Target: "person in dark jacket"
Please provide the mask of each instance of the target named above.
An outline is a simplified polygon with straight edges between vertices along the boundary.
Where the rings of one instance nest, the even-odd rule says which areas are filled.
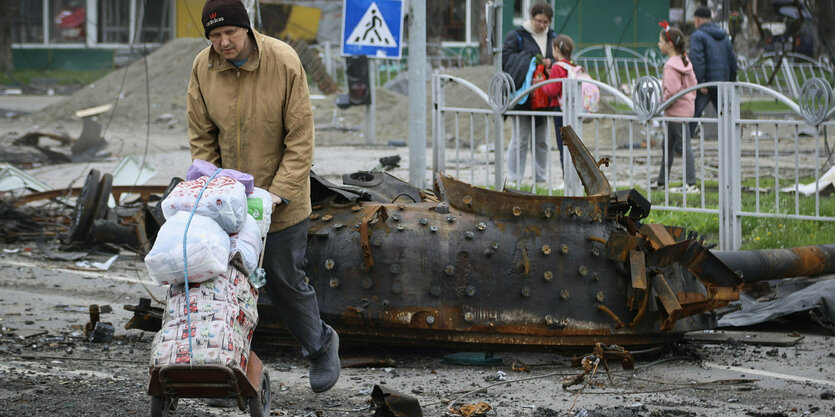
[[[697,29],[692,34],[690,40],[690,51],[689,55],[698,83],[703,83],[717,81],[736,81],[737,71],[737,64],[734,49],[727,32],[722,29],[711,21],[711,11],[706,7],[699,7],[694,14],[694,23]],[[717,87],[709,87],[700,89],[696,97],[694,117],[700,118],[709,101],[717,108]],[[690,122],[690,137],[695,137],[696,122]]]
[[[522,87],[532,58],[540,54],[547,73],[554,61],[551,44],[556,35],[550,27],[553,17],[553,10],[548,3],[540,2],[530,8],[530,19],[510,32],[504,41],[502,53],[502,63],[503,71],[509,74],[513,80],[518,91]],[[507,150],[507,161],[509,186],[515,187],[524,174],[528,145],[533,130],[535,134],[536,157],[534,178],[537,183],[545,183],[547,174],[547,163],[549,150],[546,124],[547,116],[536,116],[532,127],[532,117],[522,116],[513,121],[513,134]],[[515,107],[516,110],[530,110],[530,96],[524,103]]]

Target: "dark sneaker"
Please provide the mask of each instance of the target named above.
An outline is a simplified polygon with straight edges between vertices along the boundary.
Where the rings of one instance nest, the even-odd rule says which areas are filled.
[[[340,368],[341,366],[338,354],[339,346],[339,337],[335,330],[328,326],[332,333],[329,343],[327,348],[310,359],[309,379],[311,388],[314,393],[320,393],[330,390],[336,383],[340,375]]]

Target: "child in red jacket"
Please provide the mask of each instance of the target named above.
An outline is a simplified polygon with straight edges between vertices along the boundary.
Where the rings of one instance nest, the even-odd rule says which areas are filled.
[[[553,52],[556,62],[552,65],[550,70],[549,79],[555,79],[568,78],[568,71],[566,66],[576,66],[571,62],[571,57],[574,47],[573,41],[569,36],[563,35],[559,35],[553,39],[552,44]],[[550,105],[553,111],[561,112],[561,102],[563,85],[560,81],[559,83],[551,83],[541,87],[547,95],[551,98]],[[563,120],[562,116],[554,116],[554,123],[561,164],[563,168],[563,178],[565,168],[564,164],[563,149],[563,141],[559,130],[563,124]]]

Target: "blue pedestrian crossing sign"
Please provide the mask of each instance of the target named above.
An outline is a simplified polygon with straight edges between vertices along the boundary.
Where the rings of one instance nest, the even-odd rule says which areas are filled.
[[[403,10],[403,0],[343,0],[342,56],[365,55],[371,57],[397,59],[401,58]]]

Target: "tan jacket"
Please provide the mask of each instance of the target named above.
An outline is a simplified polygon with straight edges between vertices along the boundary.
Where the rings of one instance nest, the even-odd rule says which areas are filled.
[[[292,47],[281,41],[252,31],[256,47],[245,64],[238,68],[218,54],[209,46],[195,58],[188,88],[188,132],[192,158],[205,160],[223,168],[233,169],[254,175],[256,187],[265,189],[289,201],[276,207],[272,217],[271,233],[300,223],[311,214],[309,171],[312,164],[314,148],[314,125],[306,75],[298,56]]]

